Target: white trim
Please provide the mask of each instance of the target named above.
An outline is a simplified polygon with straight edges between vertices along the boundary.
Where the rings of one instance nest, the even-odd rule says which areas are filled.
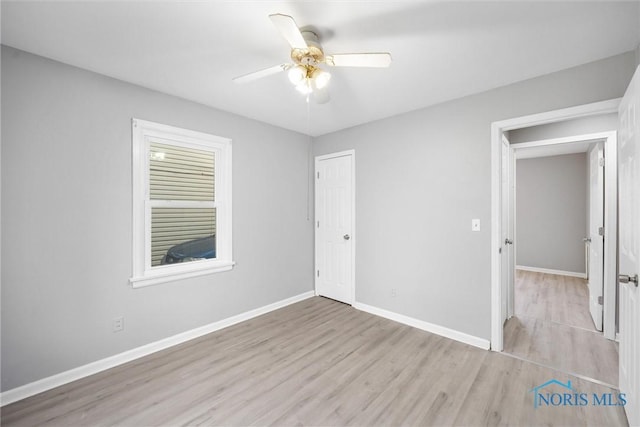
[[[574,277],[586,279],[588,274],[579,272],[574,272],[559,270],[543,268],[526,266],[516,265],[516,270],[535,272],[549,274],[559,275],[564,276]]]
[[[500,275],[500,257],[499,250],[501,246],[500,201],[500,174],[501,170],[500,159],[502,136],[505,131],[520,128],[561,121],[576,118],[602,114],[616,113],[621,98],[609,100],[520,117],[501,121],[493,122],[491,126],[491,258],[490,262],[491,272],[491,348],[495,351],[503,351],[503,324],[501,320],[501,301],[502,297]]]
[[[359,310],[407,325],[419,329],[447,338],[457,341],[483,349],[488,350],[490,347],[490,342],[488,340],[445,327],[410,317],[362,303],[357,302],[352,306]]]
[[[227,261],[197,260],[183,265],[177,264],[173,266],[167,266],[166,272],[163,270],[165,266],[158,266],[150,274],[140,277],[133,277],[128,280],[133,288],[138,288],[195,277],[209,274],[222,272],[231,270],[236,263],[232,261],[226,262]],[[176,267],[183,267],[188,266],[187,268],[180,270]]]
[[[134,360],[202,336],[239,323],[315,296],[313,291],[309,291],[259,308],[258,308],[187,331],[121,353],[30,383],[1,393],[0,398],[0,407],[46,391]]]
[[[610,136],[611,132],[607,131],[608,132],[602,132],[580,135],[579,137],[573,136],[534,141],[522,143],[516,143],[510,145],[516,151],[523,149],[544,146],[567,143],[580,142],[598,142],[603,140]]]
[[[502,242],[501,215],[501,178],[502,168],[501,161],[502,139],[504,135],[504,131],[500,124],[493,122],[491,128],[491,248],[490,266],[491,274],[491,349],[495,351],[503,351],[502,292],[502,280],[500,259]]]
[[[501,130],[506,131],[524,127],[529,127],[563,121],[576,118],[604,114],[617,113],[622,98],[617,98],[608,100],[587,104],[525,116],[494,122],[492,126],[498,126]]]
[[[319,161],[340,157],[351,156],[351,188],[352,192],[351,203],[351,281],[351,301],[342,301],[352,305],[356,302],[356,239],[357,237],[356,228],[356,166],[355,149],[351,149],[338,152],[316,156],[314,162],[314,192],[315,196],[314,203],[314,224],[317,220],[318,194],[318,182],[317,178]],[[314,258],[314,286],[315,294],[319,295],[317,290],[318,286],[317,282],[318,278],[317,274],[315,273],[318,269],[318,237],[317,239],[318,228],[314,225],[314,245],[315,251]]]
[[[355,149],[349,149],[351,150],[346,150],[338,152],[326,154],[324,155],[319,155],[314,158],[317,160],[325,160],[333,158],[349,156],[354,156],[355,154]]]

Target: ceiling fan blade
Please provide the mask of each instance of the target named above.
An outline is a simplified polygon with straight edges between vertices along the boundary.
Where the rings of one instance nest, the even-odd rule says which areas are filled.
[[[353,54],[338,54],[328,55],[325,57],[325,61],[329,66],[346,67],[377,67],[381,68],[388,67],[391,62],[391,57],[390,53],[355,53]]]
[[[284,71],[291,67],[291,64],[282,64],[264,69],[233,78],[233,81],[240,84],[250,82],[279,72]]]
[[[293,49],[307,49],[308,47],[306,42],[293,18],[290,16],[282,14],[273,14],[269,15],[270,19]]]

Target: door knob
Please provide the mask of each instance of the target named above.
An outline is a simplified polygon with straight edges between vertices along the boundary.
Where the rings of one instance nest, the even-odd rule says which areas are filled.
[[[348,240],[350,239],[350,235],[348,234],[346,234],[343,236],[344,240]]]
[[[632,276],[620,274],[618,279],[620,283],[630,283],[628,282],[634,283],[637,288],[638,286],[638,275]]]
[[[507,238],[506,240],[505,238],[505,243],[506,245],[510,245],[513,244],[513,241]]]

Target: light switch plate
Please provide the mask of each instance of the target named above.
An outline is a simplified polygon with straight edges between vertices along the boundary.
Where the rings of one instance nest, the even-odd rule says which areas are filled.
[[[472,219],[472,231],[480,231],[480,219]]]

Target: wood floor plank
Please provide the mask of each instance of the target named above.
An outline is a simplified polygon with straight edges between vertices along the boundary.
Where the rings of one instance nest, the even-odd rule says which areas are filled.
[[[608,388],[510,357],[476,348],[363,312],[331,300],[315,297],[146,357],[4,407],[1,416],[2,426],[56,425],[63,426],[295,425],[571,425],[625,425],[626,421],[621,407],[534,409],[530,389],[552,378],[568,378],[587,392],[608,392]]]

